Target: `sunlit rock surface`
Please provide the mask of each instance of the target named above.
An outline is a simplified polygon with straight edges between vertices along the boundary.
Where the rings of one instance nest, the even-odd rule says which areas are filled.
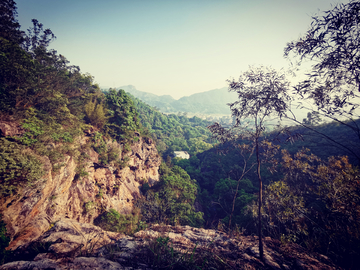
[[[112,208],[123,214],[131,213],[133,206],[133,200],[140,196],[139,186],[146,180],[150,185],[159,180],[158,171],[161,161],[154,143],[148,138],[139,138],[138,142],[133,143],[129,152],[125,154],[129,159],[128,166],[121,170],[116,170],[113,166],[99,166],[98,154],[93,149],[88,147],[86,151],[88,157],[82,166],[72,155],[65,155],[62,161],[58,164],[50,164],[48,157],[39,157],[44,165],[45,175],[33,185],[25,188],[17,195],[0,199],[0,211],[7,226],[7,231],[11,237],[11,242],[8,249],[14,249],[37,239],[57,221],[65,218],[84,223],[90,223],[103,212]],[[72,147],[77,150],[86,144],[91,139],[91,135],[78,138]],[[89,175],[82,177],[78,176],[79,166]],[[115,142],[107,142],[120,150],[123,146]],[[49,145],[49,147],[60,147],[57,145]]]
[[[136,233],[132,237],[117,233],[106,232],[91,224],[84,224],[68,219],[62,219],[36,241],[37,246],[47,246],[44,250],[31,260],[18,261],[5,264],[0,269],[82,269],[159,269],[155,259],[157,255],[167,256],[167,260],[171,261],[171,256],[159,253],[154,244],[158,243],[157,239],[167,239],[168,248],[172,247],[177,252],[184,254],[189,258],[193,253],[193,258],[203,260],[213,258],[217,259],[220,264],[218,269],[327,269],[339,269],[327,257],[317,254],[311,254],[297,245],[282,246],[278,241],[268,238],[264,239],[264,251],[265,259],[262,263],[259,259],[258,244],[257,237],[238,235],[232,237],[221,231],[194,228],[187,226],[176,226],[154,225],[147,229]],[[29,250],[19,248],[16,252],[24,258]]]

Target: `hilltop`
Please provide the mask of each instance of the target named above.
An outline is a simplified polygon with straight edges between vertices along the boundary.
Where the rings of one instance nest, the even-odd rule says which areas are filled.
[[[236,94],[228,91],[227,87],[212,90],[183,97],[177,100],[168,95],[157,96],[157,95],[137,90],[134,85],[128,85],[119,87],[115,89],[122,89],[149,105],[157,108],[164,113],[174,113],[183,112],[196,114],[213,115],[230,115],[230,110],[227,104],[236,100]]]

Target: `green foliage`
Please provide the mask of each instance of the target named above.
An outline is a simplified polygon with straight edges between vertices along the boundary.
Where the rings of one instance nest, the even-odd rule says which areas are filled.
[[[16,139],[22,143],[38,150],[52,140],[67,142],[71,142],[74,136],[79,134],[83,125],[84,105],[95,96],[102,94],[97,86],[92,84],[92,77],[88,75],[82,75],[77,67],[69,66],[65,57],[53,50],[49,51],[47,47],[54,36],[49,29],[42,30],[44,25],[33,19],[33,27],[29,30],[22,47],[0,36],[0,59],[0,105],[2,113],[10,114],[13,120],[20,122],[26,133]],[[13,34],[16,35],[16,29],[13,29]],[[6,38],[10,38],[10,32]]]
[[[204,218],[208,227],[215,227],[217,223],[221,220],[227,225],[229,224],[229,218],[232,210],[231,206],[236,193],[234,214],[232,226],[240,225],[245,228],[251,227],[249,217],[245,214],[243,209],[245,202],[249,202],[256,197],[253,195],[258,191],[257,186],[257,177],[253,170],[249,171],[245,178],[240,179],[243,173],[244,159],[239,149],[229,144],[221,144],[212,149],[194,156],[187,160],[183,159],[172,159],[173,163],[183,168],[189,174],[192,179],[196,179],[199,189],[197,199],[201,205],[204,213]],[[271,175],[264,175],[263,181],[268,184]],[[241,180],[239,186],[237,195],[236,192],[236,186],[239,179]],[[255,162],[254,158],[247,163],[251,164]],[[240,144],[245,142],[236,142]]]
[[[210,195],[205,189],[201,195],[201,199],[204,204],[209,206],[206,208],[207,219],[211,220],[214,216],[215,217],[227,226],[229,226],[229,219],[232,218],[231,228],[238,226],[245,228],[249,226],[249,217],[246,211],[247,205],[255,200],[253,193],[255,193],[257,189],[253,187],[251,181],[247,179],[237,181],[227,178],[229,179],[220,179],[215,185],[214,192]]]
[[[264,195],[263,220],[265,221],[263,227],[267,234],[276,239],[280,239],[286,242],[295,242],[308,234],[306,221],[305,218],[309,211],[305,207],[304,197],[295,194],[291,187],[284,181],[280,180],[272,183],[265,188]],[[255,204],[250,204],[247,210],[250,211],[253,217],[257,217],[258,213]]]
[[[104,135],[99,132],[95,132],[94,137],[92,137],[92,146],[95,151],[99,154],[99,162],[100,164],[107,165],[111,164],[117,168],[121,169],[128,165],[127,164],[129,157],[123,155],[128,151],[127,149],[123,149],[123,152],[122,159],[120,159],[121,155],[121,151],[120,150],[115,143],[108,140],[104,137]],[[130,145],[128,143],[122,146],[125,148]]]
[[[272,184],[267,188],[265,198],[265,218],[270,221],[266,228],[270,235],[290,239],[304,245],[308,248],[330,256],[339,263],[348,267],[355,264],[359,261],[360,234],[358,227],[360,216],[360,189],[359,172],[350,165],[346,157],[330,157],[327,161],[323,161],[314,155],[308,155],[304,149],[292,157],[287,151],[283,151],[283,160],[282,164],[284,175],[284,180]]]
[[[93,201],[89,201],[85,203],[84,204],[84,210],[86,214],[92,215],[94,211],[96,205]]]
[[[11,142],[4,138],[0,138],[0,192],[1,196],[6,196],[11,194],[16,193],[19,187],[23,187],[33,183],[41,178],[43,174],[43,166],[36,156],[30,152],[25,150],[25,148],[17,144],[18,143]]]
[[[129,235],[134,233],[137,229],[139,220],[139,215],[136,211],[132,214],[128,214],[124,215],[119,213],[114,209],[110,209],[108,212],[104,212],[104,213],[94,220],[94,224],[102,228],[103,230],[117,232],[121,232]]]
[[[193,269],[194,267],[198,268],[195,265],[195,255],[196,247],[190,255],[186,253],[182,254],[174,249],[170,240],[169,237],[161,237],[161,236],[149,243],[149,248],[151,252],[152,267],[156,269],[166,268],[167,269]]]
[[[20,25],[17,20],[16,18],[17,16],[16,5],[15,1],[11,0],[3,0],[0,4],[0,11],[1,15],[0,20],[0,37],[2,37],[8,39],[8,40],[17,44],[21,44],[23,40],[23,36],[24,34],[20,29]]]
[[[51,134],[51,136],[55,142],[63,141],[64,142],[68,142],[72,143],[73,142],[73,138],[70,134],[69,132],[64,132],[62,133],[55,133]]]
[[[302,140],[298,140],[290,144],[282,144],[282,147],[288,150],[291,154],[295,154],[299,150],[303,148],[311,149],[309,151],[324,160],[331,156],[340,156],[345,155],[349,157],[349,161],[354,165],[359,165],[360,159],[360,147],[358,133],[350,131],[359,128],[360,119],[355,120],[344,121],[341,123],[334,121],[328,123],[324,123],[320,125],[310,126],[311,129],[300,126],[290,127],[289,130],[293,133],[301,135]]]
[[[150,132],[156,143],[159,152],[165,157],[172,154],[173,151],[188,151],[192,155],[205,151],[211,148],[212,146],[211,134],[207,128],[211,123],[211,122],[203,120],[195,116],[189,119],[186,115],[180,115],[171,114],[167,115],[159,112],[150,106],[130,95],[138,112],[140,121],[144,128],[141,133],[145,133],[145,129]]]
[[[2,219],[2,215],[0,213],[0,265],[4,263],[8,254],[9,254],[9,251],[6,251],[5,248],[9,245],[10,241],[10,237],[7,234],[6,225]]]
[[[37,137],[42,134],[44,133],[43,128],[43,122],[37,118],[34,114],[35,114],[34,109],[31,109],[32,118],[28,119],[24,119],[24,123],[23,121],[22,126],[24,128],[25,132],[18,140],[23,144],[28,146],[32,145],[38,141]]]
[[[103,198],[103,192],[102,188],[99,188],[99,193],[95,196],[98,198]]]
[[[110,89],[106,94],[106,101],[109,114],[109,118],[104,128],[107,134],[119,141],[128,141],[134,137],[134,131],[142,129],[139,121],[137,112],[133,102],[130,97],[126,94],[124,90],[119,90],[118,92],[112,89]]]
[[[108,164],[107,147],[107,146],[102,134],[98,132],[95,132],[94,136],[92,139],[93,143],[92,146],[95,151],[99,154],[99,162],[103,164]]]
[[[159,183],[150,188],[147,186],[143,188],[145,198],[139,199],[136,203],[137,207],[141,209],[141,213],[144,220],[148,223],[160,223],[188,225],[199,227],[203,225],[203,213],[195,211],[193,206],[197,195],[197,186],[195,181],[190,178],[186,171],[177,166],[171,168],[167,167],[165,163],[162,163],[159,172],[161,175],[161,179]]]
[[[85,105],[85,109],[84,109],[89,122],[94,126],[100,129],[102,129],[106,122],[106,115],[102,104],[97,103],[96,99],[95,101],[89,100],[89,102]]]
[[[212,252],[210,247],[204,247],[198,248],[196,244],[193,249],[186,252],[181,252],[175,249],[169,237],[161,236],[155,239],[154,239],[149,242],[148,247],[149,251],[146,257],[146,262],[151,264],[152,269],[192,269],[196,270],[203,269],[226,269],[230,268],[222,258]]]

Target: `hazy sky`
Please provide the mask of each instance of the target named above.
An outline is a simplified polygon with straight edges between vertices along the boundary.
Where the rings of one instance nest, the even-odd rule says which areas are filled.
[[[161,95],[168,94],[176,98],[227,86],[226,79],[236,78],[251,65],[270,65],[275,68],[288,67],[288,61],[283,58],[283,50],[286,43],[298,38],[305,33],[311,22],[311,16],[321,11],[329,10],[336,3],[349,1],[316,0],[169,0],[15,0],[18,8],[18,19],[24,31],[31,26],[31,19],[35,18],[52,30],[57,38],[50,46],[64,56],[74,65],[78,65],[83,73],[90,73],[101,87],[115,87],[132,84],[139,90]]]

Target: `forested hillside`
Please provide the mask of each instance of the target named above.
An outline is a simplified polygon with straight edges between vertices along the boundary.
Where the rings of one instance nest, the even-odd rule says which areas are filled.
[[[130,233],[145,227],[152,222],[201,226],[203,213],[195,211],[194,204],[197,192],[196,182],[180,167],[168,168],[165,162],[158,171],[161,161],[155,148],[150,132],[154,131],[154,137],[163,149],[178,149],[198,152],[212,146],[202,141],[209,134],[199,119],[174,116],[168,117],[150,112],[150,107],[133,100],[122,90],[102,92],[90,74],[82,74],[79,67],[71,65],[67,59],[56,51],[48,48],[55,36],[50,29],[45,29],[41,23],[34,19],[33,25],[25,35],[16,19],[16,3],[11,0],[0,1],[0,186],[0,264],[13,259],[11,251],[4,250],[9,244],[13,247],[34,239],[21,234],[32,229],[32,237],[38,236],[50,227],[51,218],[73,217],[78,221],[94,223],[107,230]],[[141,192],[138,187],[144,184],[143,194],[148,194],[146,198],[138,202],[140,208],[134,207],[135,199],[139,199]],[[154,128],[141,125],[140,120],[154,122]],[[108,172],[98,179],[96,174]],[[126,211],[126,203],[134,208]],[[161,145],[160,136],[167,144]],[[156,204],[159,208],[145,207]],[[56,186],[66,183],[64,187]],[[163,132],[157,133],[156,128]]]
[[[175,151],[187,151],[191,156],[209,149],[212,147],[212,143],[215,141],[212,137],[211,133],[207,128],[211,123],[211,122],[203,120],[195,116],[189,119],[184,112],[184,114],[164,114],[136,98],[132,97],[135,106],[138,112],[140,121],[145,128],[149,131],[156,142],[159,152],[163,154],[164,159]]]
[[[360,246],[359,227],[360,218],[359,151],[360,140],[359,133],[358,96],[359,86],[358,73],[358,35],[359,1],[351,1],[347,4],[336,6],[324,16],[316,16],[307,34],[298,40],[289,43],[285,49],[285,57],[301,61],[315,59],[310,75],[296,86],[291,86],[284,72],[265,67],[251,67],[240,75],[238,80],[228,80],[229,90],[237,93],[238,98],[230,104],[232,115],[237,119],[235,125],[229,129],[216,123],[209,128],[221,143],[215,148],[186,160],[174,160],[174,163],[182,167],[199,182],[200,190],[199,197],[207,226],[225,226],[231,229],[243,228],[248,233],[253,233],[259,236],[260,258],[264,255],[261,250],[263,236],[270,236],[287,243],[298,243],[310,250],[315,250],[329,256],[346,268],[352,269],[358,262]],[[296,118],[291,109],[291,103],[304,99],[312,103],[315,109],[302,121]],[[277,126],[272,133],[267,130],[267,123],[275,118],[291,120],[294,126]],[[320,124],[320,118],[328,120],[328,124]],[[292,89],[297,96],[290,95]]]
[[[358,17],[358,3],[354,0],[350,5],[336,7],[333,12],[334,16],[318,17],[317,26],[310,30],[307,36],[293,43],[289,43],[285,50],[287,58],[292,53],[300,56],[300,61],[304,58],[316,58],[321,64],[314,64],[311,76],[297,86],[291,87],[284,73],[275,71],[270,68],[251,68],[240,76],[239,80],[228,81],[229,90],[237,94],[230,106],[233,117],[237,120],[234,128],[229,130],[213,124],[211,130],[221,143],[217,147],[193,156],[188,160],[173,159],[173,164],[178,165],[185,169],[193,179],[197,180],[199,191],[197,199],[199,208],[204,212],[205,227],[233,230],[243,230],[247,234],[259,234],[259,245],[261,250],[263,236],[270,236],[288,244],[297,242],[310,250],[326,254],[345,267],[350,268],[357,264],[360,247],[358,223],[360,215],[359,179],[357,166],[359,162],[358,152],[360,143],[359,138],[358,117],[356,113],[358,84],[357,78],[352,71],[357,69],[352,62],[346,62],[350,54],[344,55],[343,39],[354,55],[358,55],[356,33],[347,28],[347,32],[337,33],[332,26],[341,25],[345,28],[350,26],[336,19],[343,16]],[[306,98],[315,104],[316,110],[309,114],[307,119],[300,121],[289,112],[290,104],[293,99],[289,94],[291,90],[296,90],[298,100]],[[294,127],[278,127],[272,133],[266,130],[266,120],[275,118],[293,120]],[[166,139],[160,135],[166,130],[158,123],[150,117],[145,121],[155,134],[157,139]],[[196,99],[186,102],[184,97],[178,103],[191,112]],[[333,121],[328,124],[319,124],[317,116]],[[338,70],[335,63],[350,67],[346,72]],[[335,43],[333,51],[324,45],[330,40]],[[171,146],[173,139],[170,135],[167,145]]]
[[[285,140],[286,136],[279,138],[275,132],[265,135],[260,139],[276,149],[271,158],[262,163],[261,174],[264,186],[263,233],[286,242],[294,242],[306,245],[314,245],[310,248],[326,254],[324,247],[332,250],[329,255],[334,256],[331,252],[345,252],[338,256],[339,262],[343,262],[343,256],[347,256],[346,251],[357,250],[357,223],[359,199],[358,159],[350,154],[346,148],[342,148],[315,132],[302,127],[292,127],[293,134],[302,135],[298,140],[291,142]],[[204,213],[205,227],[223,227],[228,228],[231,219],[232,230],[242,229],[247,234],[257,234],[257,215],[256,202],[259,190],[258,177],[256,169],[256,157],[251,140],[242,139],[217,145],[211,149],[193,156],[188,160],[175,158],[172,162],[187,171],[192,179],[196,179],[199,186],[198,200]],[[311,127],[316,131],[328,136],[341,143],[351,147],[356,141],[347,128],[334,122]],[[334,245],[324,245],[328,238],[334,240]],[[354,223],[343,223],[347,218],[354,219]],[[347,209],[347,205],[353,205],[353,209]],[[346,156],[350,156],[351,163]]]

